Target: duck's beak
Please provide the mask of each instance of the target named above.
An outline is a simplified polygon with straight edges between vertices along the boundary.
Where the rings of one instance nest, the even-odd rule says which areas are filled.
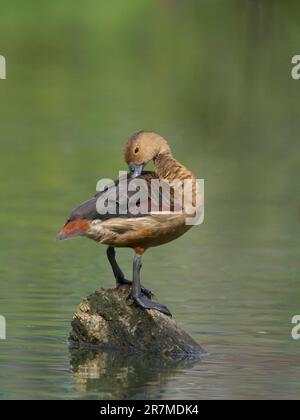
[[[144,166],[144,164],[136,164],[130,163],[129,165],[130,175],[131,173],[131,178],[134,178],[139,177],[142,173]]]

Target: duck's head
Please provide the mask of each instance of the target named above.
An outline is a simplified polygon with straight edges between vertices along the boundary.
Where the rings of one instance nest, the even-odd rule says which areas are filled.
[[[128,165],[131,173],[131,177],[136,178],[134,177],[140,176],[142,172],[145,165],[150,161],[155,159],[159,154],[166,153],[170,153],[170,149],[165,139],[158,134],[153,132],[140,131],[132,135],[126,144],[124,150],[124,158]]]

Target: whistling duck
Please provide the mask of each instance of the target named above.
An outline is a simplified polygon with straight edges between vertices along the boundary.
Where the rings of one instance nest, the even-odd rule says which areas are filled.
[[[186,223],[186,208],[181,212],[155,212],[144,214],[132,214],[129,207],[125,215],[118,210],[123,197],[119,191],[117,197],[113,195],[108,199],[114,200],[117,206],[116,214],[100,214],[97,200],[105,192],[101,192],[72,211],[65,225],[59,234],[58,239],[62,240],[69,239],[75,236],[85,236],[103,244],[108,245],[107,254],[118,287],[124,284],[132,285],[130,294],[136,304],[145,309],[154,309],[171,316],[168,308],[151,300],[151,292],[140,285],[140,275],[142,254],[149,248],[167,243],[179,237],[187,231],[191,226]],[[124,149],[124,158],[130,169],[129,173],[125,176],[129,179],[143,179],[149,185],[153,179],[170,181],[192,179],[195,183],[195,177],[192,172],[179,163],[172,155],[171,149],[165,139],[156,133],[141,131],[130,137]],[[135,252],[133,264],[133,281],[126,280],[123,273],[115,259],[115,247],[131,247]],[[153,160],[155,167],[155,172],[143,171],[145,165]],[[153,197],[149,194],[146,199],[149,203]],[[193,197],[192,201],[195,202],[195,191],[193,186]],[[125,196],[126,203],[130,208],[128,197]],[[127,190],[128,195],[133,194]]]

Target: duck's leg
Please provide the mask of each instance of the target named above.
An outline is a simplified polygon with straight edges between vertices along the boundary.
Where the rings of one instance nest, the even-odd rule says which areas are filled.
[[[115,253],[115,248],[111,246],[110,245],[107,249],[107,256],[113,271],[115,279],[116,279],[116,286],[127,285],[132,286],[132,281],[126,279],[123,272],[122,271],[117,262],[115,257],[116,251]],[[141,285],[141,290],[143,294],[151,298],[152,294],[152,292],[142,286]]]
[[[142,265],[141,260],[142,256],[136,253],[134,257],[133,268],[133,283],[131,291],[131,296],[137,305],[144,309],[153,309],[161,312],[172,317],[171,313],[167,307],[156,302],[152,301],[145,296],[142,292],[140,282],[140,272]]]

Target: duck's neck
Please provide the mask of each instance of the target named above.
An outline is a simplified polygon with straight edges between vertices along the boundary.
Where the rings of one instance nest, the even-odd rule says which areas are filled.
[[[194,175],[192,173],[173,157],[170,151],[164,151],[156,156],[154,160],[155,168],[156,168],[156,172],[160,179],[166,179],[170,181],[177,179],[181,180],[189,178],[194,178]]]
[[[185,180],[192,180],[192,184],[186,184],[185,186],[184,195],[178,197],[184,197],[183,209],[190,215],[194,214],[197,205],[198,195],[197,189],[196,178],[194,174],[179,162],[172,156],[171,152],[164,152],[159,154],[158,154],[154,161],[156,172],[159,178],[166,180],[170,182],[177,181],[185,182]]]

